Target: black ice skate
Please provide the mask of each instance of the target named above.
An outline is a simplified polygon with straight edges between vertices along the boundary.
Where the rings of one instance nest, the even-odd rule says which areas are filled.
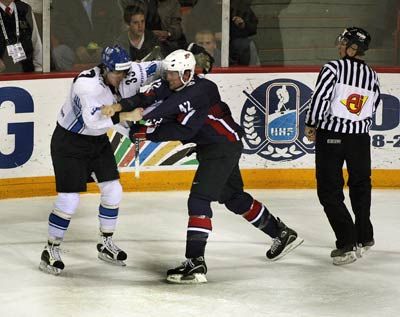
[[[358,243],[357,246],[356,254],[357,258],[361,258],[373,245],[374,247],[374,240],[373,240],[366,242],[362,243]]]
[[[333,264],[336,265],[343,265],[352,263],[357,260],[356,251],[356,250],[355,246],[351,245],[342,248],[333,250],[330,255],[333,260]]]
[[[101,233],[100,236],[99,242],[97,245],[98,254],[98,258],[107,262],[117,265],[122,266],[127,266],[123,261],[127,259],[127,254],[122,250],[115,245],[112,239],[112,233]]]
[[[207,271],[207,267],[205,262],[204,257],[200,256],[200,257],[188,259],[180,266],[174,269],[168,270],[167,275],[167,281],[171,283],[184,284],[192,284],[205,283],[207,282],[206,275]]]
[[[60,254],[60,243],[52,242],[48,241],[48,243],[44,248],[41,255],[41,261],[39,267],[40,270],[47,273],[55,275],[59,275],[64,268],[64,264],[62,261]]]
[[[288,227],[278,218],[277,218],[279,230],[277,237],[273,239],[273,243],[270,249],[266,254],[267,258],[273,261],[275,261],[282,257],[293,250],[301,244],[304,240],[298,237],[296,232]]]

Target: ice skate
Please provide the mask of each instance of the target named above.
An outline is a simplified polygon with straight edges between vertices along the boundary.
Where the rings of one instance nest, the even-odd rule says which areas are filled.
[[[182,284],[194,284],[205,283],[207,282],[206,275],[207,271],[207,267],[205,262],[204,257],[200,256],[200,257],[188,259],[179,266],[177,268],[168,270],[167,275],[167,281],[171,283]]]
[[[112,239],[112,233],[107,234],[103,232],[100,236],[99,242],[97,245],[98,254],[98,258],[104,261],[120,266],[127,266],[124,262],[127,258],[127,254],[122,250],[115,245]]]
[[[331,252],[331,257],[333,260],[333,264],[336,265],[343,265],[352,263],[357,260],[356,252],[356,248],[354,246],[350,245],[351,246],[346,246],[340,249],[336,249]]]
[[[59,243],[51,242],[49,241],[47,245],[44,248],[41,255],[41,261],[39,267],[40,270],[46,273],[54,275],[59,275],[64,268],[64,264],[62,261],[60,254],[60,245]]]
[[[374,240],[373,240],[366,242],[362,243],[358,243],[357,246],[356,254],[357,258],[361,258],[373,245],[374,247]]]
[[[297,233],[292,229],[288,227],[278,218],[277,220],[279,229],[278,236],[273,239],[273,243],[270,249],[266,254],[267,258],[273,261],[277,260],[293,250],[301,244],[304,240],[298,237]]]

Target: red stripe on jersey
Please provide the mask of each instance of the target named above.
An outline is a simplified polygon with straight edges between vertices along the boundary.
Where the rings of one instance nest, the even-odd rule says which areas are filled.
[[[242,215],[246,220],[250,222],[257,218],[257,217],[262,210],[262,204],[256,200],[253,200],[253,202],[250,209]]]
[[[188,223],[188,227],[195,227],[210,230],[212,230],[212,226],[211,219],[207,217],[203,218],[192,216],[190,216],[189,219]]]
[[[186,114],[185,113],[181,113],[177,115],[177,120],[178,122],[182,122],[186,116]]]
[[[220,118],[227,114],[222,110],[221,104],[217,103],[210,108],[208,114],[210,114],[218,118]]]
[[[211,126],[218,134],[226,136],[229,141],[233,142],[238,141],[238,140],[234,134],[228,130],[226,128],[223,124],[218,121],[213,120],[209,118],[207,118],[206,123],[207,124]]]
[[[145,96],[155,96],[156,95],[154,90],[148,90],[143,93]]]

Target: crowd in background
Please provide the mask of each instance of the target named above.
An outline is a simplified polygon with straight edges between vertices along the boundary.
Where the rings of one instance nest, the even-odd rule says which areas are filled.
[[[216,59],[215,66],[220,66],[221,58],[221,24],[222,0],[67,0],[51,0],[51,69],[56,71],[79,70],[97,62],[104,47],[111,44],[119,44],[127,50],[134,61],[162,58],[177,49],[187,47],[189,43],[194,42],[204,47]],[[41,12],[42,0],[0,0],[1,16],[8,36],[1,35],[0,68],[1,72],[42,71],[42,47],[40,35],[42,27],[41,20]],[[258,19],[250,7],[251,1],[231,0],[230,46],[229,65],[260,65],[256,47],[251,38],[257,31]],[[26,57],[24,61],[14,63],[7,51],[7,46],[22,42]],[[20,28],[20,34],[16,34],[15,13],[20,22],[24,21],[25,29]],[[9,6],[20,8],[10,14],[5,9]],[[156,46],[157,55],[151,54]]]
[[[177,48],[186,48],[189,43],[194,42],[204,47],[215,59],[215,66],[221,66],[221,34],[222,0],[51,0],[51,71],[81,70],[97,62],[101,51],[105,46],[118,43],[128,50],[133,60],[161,58]],[[310,58],[319,57],[326,48],[321,39],[312,38],[301,40],[301,48],[285,33],[285,44],[280,34],[279,12],[263,12],[262,4],[247,0],[230,0],[229,48],[229,66],[240,65],[281,65],[286,64],[288,50],[300,50],[306,54],[314,49],[315,53]],[[42,10],[43,0],[0,0],[0,12],[4,27],[0,33],[0,73],[42,71]],[[373,47],[383,47],[386,38],[395,46],[394,32],[396,21],[400,19],[400,0],[385,0],[374,6],[377,12],[372,16],[386,16],[385,21],[379,24],[368,22],[371,17],[360,15],[355,21],[364,19],[374,40]],[[381,51],[382,58],[378,62],[385,65],[400,63],[400,57],[392,61],[392,53]],[[20,43],[26,56],[11,56],[9,51],[19,52],[16,43]],[[18,35],[14,10],[6,10],[8,6],[15,7],[18,15],[19,29]],[[156,54],[150,54],[155,47],[160,47]],[[286,26],[285,32],[290,32]],[[348,15],[343,13],[342,18]],[[280,7],[286,8],[287,4]]]

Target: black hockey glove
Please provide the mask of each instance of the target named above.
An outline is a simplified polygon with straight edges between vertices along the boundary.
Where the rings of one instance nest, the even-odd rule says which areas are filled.
[[[204,74],[211,72],[212,68],[213,65],[215,61],[213,57],[205,50],[205,48],[194,43],[190,43],[187,49],[188,50],[192,52],[196,60],[196,67],[197,67],[201,68]]]
[[[134,143],[138,140],[146,140],[146,133],[147,127],[143,125],[138,124],[134,124],[130,127],[129,136],[129,137],[132,143]]]

